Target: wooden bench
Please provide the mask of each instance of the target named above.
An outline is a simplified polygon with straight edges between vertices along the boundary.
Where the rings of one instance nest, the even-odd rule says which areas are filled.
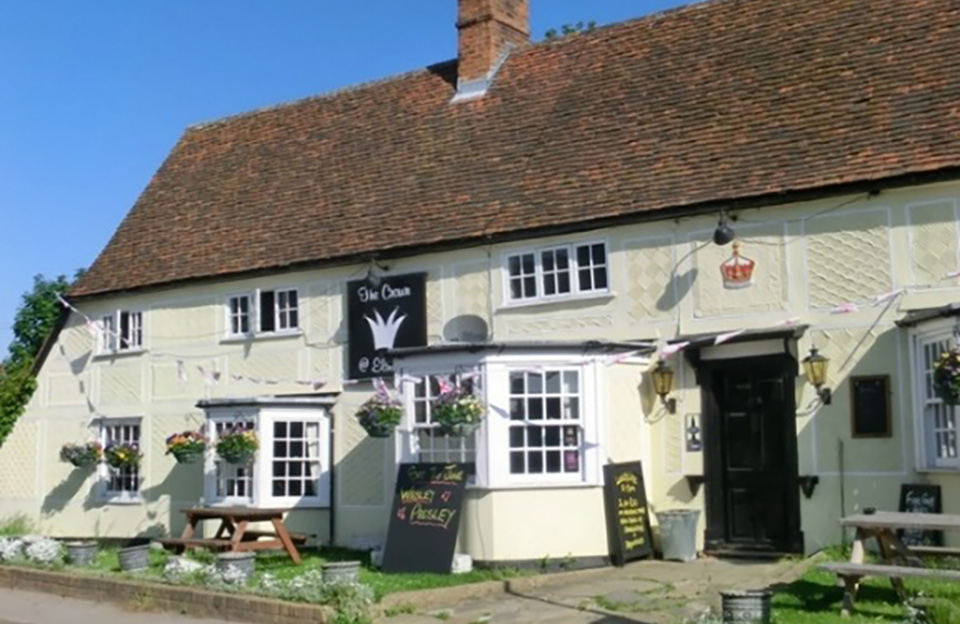
[[[960,557],[960,548],[937,546],[931,546],[911,545],[909,547],[911,552],[920,555],[946,557],[951,556],[956,557]]]
[[[277,539],[277,535],[274,531],[264,530],[253,530],[249,529],[244,532],[243,541],[255,541],[261,538],[265,537],[273,539]],[[304,533],[298,533],[290,532],[288,534],[292,542],[298,546],[304,545],[309,538],[314,536]]]
[[[849,616],[852,612],[860,581],[864,577],[869,576],[886,577],[898,581],[904,577],[926,578],[953,581],[960,583],[960,570],[949,570],[913,567],[877,564],[837,563],[820,564],[818,568],[838,575],[844,582],[845,590],[841,612],[843,616]],[[896,581],[893,586],[904,599],[902,584]]]
[[[187,548],[207,548],[211,550],[229,550],[233,547],[230,539],[213,539],[191,538],[165,538],[156,540],[156,541],[178,554],[182,553]]]

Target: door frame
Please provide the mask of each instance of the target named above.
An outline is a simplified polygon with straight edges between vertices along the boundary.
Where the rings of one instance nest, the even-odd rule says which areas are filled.
[[[724,510],[723,455],[717,441],[722,439],[720,432],[720,412],[712,374],[719,369],[734,368],[740,365],[777,367],[783,376],[786,406],[783,446],[786,469],[786,541],[778,551],[792,553],[804,553],[804,540],[801,528],[798,447],[796,420],[796,378],[798,371],[797,361],[788,351],[780,354],[724,359],[699,360],[695,363],[697,380],[701,390],[704,455],[704,477],[706,524],[704,535],[705,551],[760,551],[769,550],[758,544],[754,547],[741,544],[731,544],[726,539],[727,530]]]

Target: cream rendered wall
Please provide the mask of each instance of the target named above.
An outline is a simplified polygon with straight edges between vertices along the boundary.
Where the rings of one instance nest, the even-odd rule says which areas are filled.
[[[945,183],[864,196],[845,196],[736,213],[743,254],[758,261],[754,284],[744,291],[723,289],[718,266],[731,252],[709,243],[716,215],[622,226],[584,233],[413,257],[390,262],[390,273],[428,271],[428,334],[432,344],[457,337],[456,319],[469,315],[485,320],[493,340],[669,339],[682,335],[772,326],[792,317],[812,327],[797,347],[801,358],[813,343],[831,357],[832,406],[816,406],[812,389],[801,376],[797,381],[800,473],[820,476],[821,484],[801,506],[808,551],[840,540],[838,442],[844,443],[847,513],[866,505],[893,508],[901,482],[935,480],[944,486],[945,501],[957,500],[959,475],[917,475],[913,453],[914,419],[909,372],[909,344],[893,323],[907,308],[952,303],[959,294],[955,281],[941,278],[958,267],[957,201],[960,184]],[[203,489],[198,467],[178,466],[162,452],[166,435],[201,423],[197,399],[304,392],[298,384],[259,385],[230,379],[231,373],[269,378],[329,380],[326,390],[341,393],[334,411],[335,508],[338,543],[360,545],[382,541],[395,473],[396,454],[392,442],[368,439],[351,415],[369,394],[369,385],[342,385],[346,332],[343,294],[347,280],[364,277],[366,265],[289,272],[269,277],[220,281],[79,303],[82,310],[93,318],[117,309],[143,309],[145,349],[139,353],[97,357],[83,321],[73,314],[40,373],[38,391],[10,439],[0,450],[0,515],[22,512],[39,519],[45,531],[60,535],[120,535],[181,530],[178,508],[198,503]],[[702,454],[684,450],[685,416],[700,413],[699,392],[692,370],[676,355],[670,360],[677,368],[677,415],[666,414],[635,365],[609,367],[606,430],[611,461],[643,460],[651,508],[703,507],[703,490],[693,496],[683,475],[702,475]],[[494,560],[605,553],[601,496],[598,488],[469,493],[461,545],[479,559]],[[502,268],[506,253],[558,243],[602,240],[608,244],[612,293],[601,297],[522,306],[504,306]],[[98,417],[142,416],[146,448],[142,505],[105,505],[96,498],[94,476],[70,469],[56,459],[61,444],[88,438]],[[298,335],[238,341],[224,340],[226,296],[259,288],[299,287],[302,331]],[[848,377],[872,372],[892,375],[894,437],[887,440],[850,439]],[[523,521],[532,514],[573,504],[586,512],[567,515],[554,534]],[[908,286],[915,287],[892,303],[834,315],[830,308]],[[325,537],[330,522],[325,511],[301,511],[295,523]],[[208,387],[197,374],[197,365],[222,372],[221,383]],[[190,377],[185,383],[177,376],[177,359],[185,363]]]

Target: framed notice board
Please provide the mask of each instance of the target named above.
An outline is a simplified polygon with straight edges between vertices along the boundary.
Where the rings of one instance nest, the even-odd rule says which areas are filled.
[[[902,484],[901,489],[899,510],[903,512],[928,513],[942,513],[942,497],[940,485],[914,484]],[[901,540],[907,545],[943,546],[943,532],[934,530],[904,529],[898,531]]]
[[[886,438],[892,436],[892,424],[890,402],[890,375],[879,375],[877,376],[856,376],[850,378],[851,398],[851,424],[852,438]]]
[[[383,572],[421,572],[450,573],[458,532],[467,472],[465,464],[421,463],[402,463],[399,468],[394,499],[390,516],[382,566]]]
[[[637,461],[604,465],[604,495],[608,538],[611,560],[616,566],[623,566],[628,561],[653,556],[651,531],[641,463]]]

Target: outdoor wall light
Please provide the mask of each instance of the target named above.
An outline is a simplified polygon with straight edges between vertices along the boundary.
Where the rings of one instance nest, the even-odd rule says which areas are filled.
[[[721,246],[728,244],[735,239],[736,233],[729,224],[725,213],[722,212],[717,226],[713,235],[713,240],[716,245]]]
[[[809,354],[802,362],[807,378],[815,388],[818,396],[824,405],[830,405],[832,398],[832,394],[830,389],[825,386],[830,359],[820,354],[816,348],[812,347]]]
[[[676,398],[667,398],[672,389],[674,375],[674,371],[666,364],[664,360],[660,359],[651,373],[655,391],[669,414],[676,414]]]
[[[382,285],[383,277],[378,271],[387,271],[388,267],[378,264],[375,260],[371,260],[365,279],[365,281],[371,289],[377,289]]]

